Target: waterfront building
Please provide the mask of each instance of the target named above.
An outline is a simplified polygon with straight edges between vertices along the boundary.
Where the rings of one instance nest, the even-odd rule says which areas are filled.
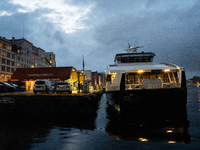
[[[12,41],[12,45],[13,45],[19,49],[20,49],[20,54],[17,55],[17,68],[23,68],[48,67],[56,67],[55,54],[52,52],[47,52],[41,48],[39,47],[34,46],[32,43],[27,40],[23,38],[24,39],[15,39],[13,36],[11,41],[10,39],[11,43]],[[51,64],[51,58],[52,60],[53,64],[52,66]],[[47,59],[46,57],[47,55]],[[50,65],[47,65],[48,64]]]
[[[15,71],[16,67],[16,58],[17,58],[16,56],[17,52],[12,51],[12,45],[9,40],[8,40],[4,37],[0,37],[0,81],[7,81],[11,76],[14,71]]]
[[[77,71],[79,72],[79,79],[80,83],[83,87],[81,88],[83,88],[85,83],[88,89],[88,91],[92,91],[91,92],[94,90],[97,90],[103,87],[104,85],[105,87],[105,73],[98,73],[97,71],[93,70],[81,70]]]
[[[13,37],[9,40],[4,37],[0,37],[0,81],[6,81],[11,78],[11,76],[17,68],[32,68],[51,67],[56,67],[55,54],[52,52],[47,52],[41,48],[39,47],[34,46],[31,42],[23,38],[24,39],[16,39]]]
[[[21,81],[25,82],[26,90],[29,91],[33,91],[34,84],[37,79],[48,80],[52,81],[52,83],[54,83],[60,81],[65,81],[69,82],[72,86],[73,89],[75,89],[77,81],[78,83],[78,78],[76,69],[75,68],[70,66],[71,67],[54,67],[36,68],[17,68],[16,70],[11,77],[10,81]]]

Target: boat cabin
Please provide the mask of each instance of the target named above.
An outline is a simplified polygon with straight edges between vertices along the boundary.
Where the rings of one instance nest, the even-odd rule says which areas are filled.
[[[153,57],[154,59],[155,54],[151,52],[147,52],[147,53],[142,52],[140,53],[128,53],[116,54],[115,61],[114,59],[115,63],[129,63],[144,62],[153,62]]]

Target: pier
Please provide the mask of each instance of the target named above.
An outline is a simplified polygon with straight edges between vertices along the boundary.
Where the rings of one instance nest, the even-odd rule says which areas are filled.
[[[103,92],[102,90],[99,90],[92,93],[67,94],[67,93],[60,94],[52,93],[44,94],[40,93],[36,94],[30,93],[2,93],[0,97],[0,112],[1,116],[22,116],[20,117],[27,116],[41,116],[50,115],[55,116],[53,115],[66,116],[71,116],[69,115],[77,116],[81,115],[82,116],[90,116],[95,115],[96,111],[98,107],[98,101],[101,96]]]

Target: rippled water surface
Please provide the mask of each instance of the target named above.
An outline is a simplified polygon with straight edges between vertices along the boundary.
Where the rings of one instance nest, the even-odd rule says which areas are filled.
[[[125,123],[119,120],[117,115],[112,113],[107,104],[106,97],[104,93],[99,101],[99,106],[94,117],[94,114],[90,117],[85,116],[75,117],[51,117],[51,116],[44,118],[24,118],[2,119],[0,126],[0,150],[10,150],[14,149],[25,150],[40,150],[38,149],[47,150],[57,150],[74,149],[72,150],[94,149],[98,150],[105,149],[158,149],[162,150],[165,149],[195,149],[200,150],[200,88],[192,87],[188,87],[187,117],[188,124],[184,122],[184,123],[168,120],[164,124],[156,120],[151,120],[151,118],[147,118],[142,122],[136,120],[130,123]]]

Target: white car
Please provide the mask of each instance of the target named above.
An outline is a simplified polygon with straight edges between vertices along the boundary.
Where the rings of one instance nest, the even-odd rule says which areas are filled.
[[[72,93],[72,87],[69,82],[58,82],[56,88],[56,92],[58,93],[61,92],[59,93],[64,92]]]
[[[53,92],[53,89],[50,81],[46,80],[36,80],[34,87],[34,91],[33,89],[34,93],[40,92],[44,93],[42,92],[48,93],[49,91]]]

